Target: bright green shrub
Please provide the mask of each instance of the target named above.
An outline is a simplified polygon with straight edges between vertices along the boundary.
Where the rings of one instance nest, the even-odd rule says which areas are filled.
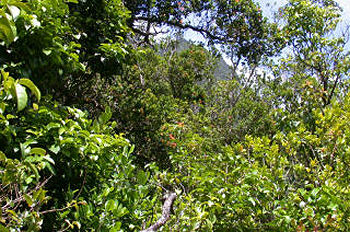
[[[164,134],[169,137],[168,149],[175,173],[158,177],[165,183],[172,183],[181,194],[175,205],[175,216],[173,221],[167,225],[169,230],[202,231],[300,231],[311,230],[334,231],[349,231],[350,208],[349,201],[350,193],[348,168],[349,164],[348,152],[349,146],[349,128],[347,120],[350,112],[349,95],[343,103],[336,103],[323,111],[315,110],[311,113],[316,120],[316,131],[308,131],[303,123],[302,119],[294,122],[296,129],[286,132],[277,132],[273,138],[246,136],[245,140],[240,143],[215,149],[211,138],[194,133],[188,123],[170,124],[165,128]]]
[[[83,230],[104,230],[113,231],[138,229],[148,214],[148,210],[155,204],[156,198],[151,199],[149,183],[150,173],[139,169],[132,163],[132,156],[133,148],[125,138],[114,133],[115,123],[108,122],[112,114],[108,109],[96,120],[89,119],[86,113],[74,108],[64,107],[50,101],[45,100],[40,107],[34,104],[34,108],[27,107],[27,94],[24,87],[18,83],[26,84],[32,90],[37,90],[32,82],[22,80],[16,81],[3,72],[3,76],[1,88],[1,119],[0,123],[1,163],[1,218],[2,228],[6,227],[12,231],[16,228],[27,231],[36,231],[40,230],[53,231],[71,227]],[[17,101],[18,110],[13,101]]]

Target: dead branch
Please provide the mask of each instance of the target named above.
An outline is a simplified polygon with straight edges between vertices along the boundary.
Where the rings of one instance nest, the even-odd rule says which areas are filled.
[[[143,232],[155,232],[161,227],[170,219],[171,209],[175,199],[176,199],[176,193],[170,193],[166,199],[163,206],[162,211],[162,215],[159,220],[147,229],[140,231]]]

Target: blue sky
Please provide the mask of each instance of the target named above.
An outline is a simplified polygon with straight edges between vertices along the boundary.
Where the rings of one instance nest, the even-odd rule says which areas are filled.
[[[280,1],[272,0],[255,0],[255,2],[259,3],[265,13],[271,10],[272,7],[272,10],[276,10],[281,6],[287,3],[289,1],[285,0],[278,0]],[[350,0],[335,0],[343,9],[343,18],[344,22],[346,22],[350,23]],[[270,4],[270,6],[267,6],[267,4]]]
[[[259,3],[265,16],[270,18],[273,14],[273,12],[277,12],[278,8],[282,6],[288,2],[288,0],[254,0],[258,3]],[[338,26],[337,32],[338,31],[339,32],[343,31],[346,25],[350,25],[350,0],[336,0],[340,6],[343,10],[342,15],[342,21]],[[185,39],[194,41],[199,42],[197,41],[203,42],[205,41],[204,37],[200,34],[196,32],[189,30],[187,30],[184,34]],[[224,60],[229,64],[231,63],[227,57],[223,56]],[[350,44],[347,44],[346,48],[350,49]]]
[[[339,4],[343,9],[343,20],[348,22],[349,24],[350,20],[350,0],[337,0],[337,1]]]

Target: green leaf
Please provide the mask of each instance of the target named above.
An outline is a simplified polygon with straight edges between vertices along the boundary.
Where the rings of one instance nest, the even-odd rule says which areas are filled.
[[[0,231],[7,232],[9,232],[9,229],[8,229],[2,225],[0,223]]]
[[[52,52],[52,50],[48,49],[43,49],[42,52],[47,56],[49,56]]]
[[[251,197],[248,198],[248,199],[253,205],[254,207],[256,204],[255,200]]]
[[[105,203],[105,207],[107,211],[112,211],[115,207],[115,201],[111,199],[109,200]]]
[[[55,170],[51,164],[47,164],[46,166],[50,172],[54,175],[56,175],[56,171]]]
[[[77,226],[78,230],[79,229],[81,228],[81,224],[77,221],[74,221],[72,224]]]
[[[58,123],[51,122],[46,126],[47,130],[49,130],[53,128],[59,128],[61,125]]]
[[[32,199],[28,194],[24,194],[25,201],[27,202],[28,206],[31,206],[33,204],[33,200]]]
[[[0,15],[0,40],[2,40],[8,45],[13,42],[17,34],[17,31],[13,21],[8,19],[6,14],[3,12],[1,12]]]
[[[37,180],[39,180],[40,176],[38,169],[31,163],[28,163],[28,165],[30,168],[34,173]]]
[[[123,207],[120,203],[120,205],[118,205],[118,210],[117,208],[118,212],[117,210],[118,213],[116,213],[116,210],[112,212],[118,217],[122,217],[130,212],[126,209],[128,208]]]
[[[1,151],[0,152],[0,162],[5,161],[6,161],[7,158],[5,154]]]
[[[7,81],[7,80],[9,77],[9,72],[5,72],[2,68],[1,72],[3,79],[3,81]]]
[[[49,156],[47,155],[43,157],[44,159],[53,164],[55,164],[55,161]]]
[[[4,114],[6,107],[5,103],[1,102],[0,105],[0,114]]]
[[[67,211],[65,211],[62,213],[60,215],[61,218],[65,218],[70,212],[68,209]]]
[[[16,20],[20,14],[20,9],[17,7],[13,5],[7,5],[8,13],[9,11],[11,15],[13,20]]]
[[[51,151],[55,154],[59,154],[58,153],[60,150],[60,146],[58,145],[53,145],[48,149]]]
[[[15,85],[15,90],[17,102],[17,110],[19,111],[23,110],[26,106],[27,105],[28,97],[25,88],[21,85],[17,83]]]
[[[28,176],[30,177],[25,178],[25,183],[28,184],[32,183],[33,179],[32,176]]]
[[[66,2],[71,3],[76,3],[77,5],[78,1],[79,0],[66,0]]]
[[[39,107],[36,103],[33,103],[33,109],[36,111],[38,111]]]
[[[22,156],[24,157],[29,154],[30,150],[30,147],[28,147],[28,144],[24,144],[20,143],[20,148]]]
[[[103,125],[105,124],[111,119],[112,115],[111,108],[108,106],[107,106],[104,113],[101,114],[98,118],[98,123],[99,125]]]
[[[30,150],[30,154],[35,154],[43,156],[46,154],[46,150],[45,150],[41,148],[33,148]]]
[[[117,221],[112,229],[111,227],[111,232],[116,232],[120,231],[122,224],[119,220],[118,223]]]
[[[7,212],[12,214],[13,216],[17,217],[17,215],[15,211],[11,210],[7,210]]]
[[[41,93],[37,86],[29,79],[23,78],[18,81],[18,83],[25,86],[31,90],[31,91],[36,97],[38,101],[39,102],[41,98]]]
[[[138,183],[142,184],[140,185],[145,185],[148,180],[148,176],[145,172],[141,170],[142,171],[140,171],[137,173],[137,177]]]

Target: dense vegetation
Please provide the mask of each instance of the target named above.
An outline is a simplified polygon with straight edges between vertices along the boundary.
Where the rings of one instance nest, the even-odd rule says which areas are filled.
[[[138,231],[148,228],[162,217],[163,201],[176,194],[168,220],[160,226],[159,231],[350,231],[350,128],[348,120],[350,116],[350,96],[348,92],[350,63],[350,54],[345,48],[349,34],[334,33],[340,21],[341,10],[334,0],[291,0],[276,13],[274,20],[265,19],[257,1],[221,0],[199,1],[165,0],[144,1],[128,0],[1,0],[0,8],[0,231]],[[193,30],[206,37],[207,45],[191,44],[186,50],[180,49],[174,37],[154,41],[153,36],[162,30],[176,31]],[[223,81],[216,78],[217,64],[222,53],[232,61],[231,72]]]

